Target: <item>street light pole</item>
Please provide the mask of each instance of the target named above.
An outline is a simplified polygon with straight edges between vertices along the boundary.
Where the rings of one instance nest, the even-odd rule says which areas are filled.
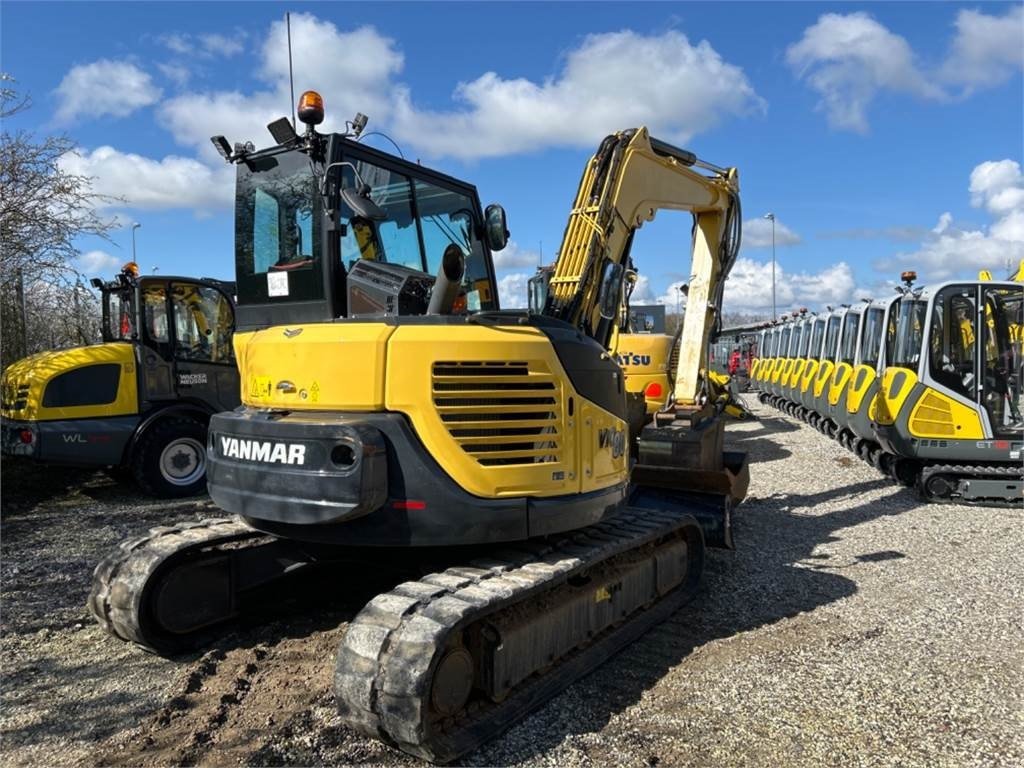
[[[777,319],[776,300],[776,264],[775,241],[775,214],[770,212],[763,217],[771,221],[772,229],[772,320]]]
[[[141,224],[137,222],[133,223],[131,228],[132,238],[132,261],[137,263],[136,258],[136,244],[135,233],[136,229],[140,228]]]

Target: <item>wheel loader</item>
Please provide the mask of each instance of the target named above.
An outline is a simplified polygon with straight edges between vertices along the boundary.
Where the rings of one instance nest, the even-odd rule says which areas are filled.
[[[239,379],[232,346],[234,324],[233,285],[222,281],[169,276],[140,276],[137,265],[129,261],[113,281],[92,280],[102,300],[102,344],[38,353],[9,365],[0,382],[0,435],[4,455],[26,457],[46,464],[110,468],[115,476],[131,476],[146,493],[163,498],[196,495],[205,489],[207,428],[210,415],[239,405]]]
[[[298,136],[285,118],[268,125],[277,145],[261,151],[214,136],[215,146],[237,167],[236,268],[239,306],[235,349],[242,378],[243,408],[213,417],[209,434],[209,490],[214,501],[234,518],[160,529],[115,551],[96,568],[89,608],[108,632],[160,653],[173,653],[213,626],[240,614],[263,587],[329,559],[361,558],[378,569],[430,561],[435,569],[377,596],[350,622],[337,655],[334,687],[343,723],[436,763],[450,761],[499,733],[692,598],[700,580],[705,546],[731,546],[731,511],[747,491],[746,458],[722,450],[722,421],[703,392],[707,339],[720,307],[722,284],[740,248],[739,175],[633,129],[607,136],[586,166],[558,256],[531,311],[501,311],[491,256],[509,237],[503,208],[481,205],[472,185],[360,143],[361,118],[345,133],[319,134],[323,100],[307,91],[297,113],[308,129]],[[681,338],[672,423],[646,426],[643,398],[629,395],[609,345],[621,305],[632,233],[666,207],[693,213],[691,304]]]

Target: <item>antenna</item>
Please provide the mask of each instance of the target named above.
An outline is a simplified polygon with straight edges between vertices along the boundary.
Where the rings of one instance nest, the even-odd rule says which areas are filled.
[[[290,88],[291,94],[292,126],[294,132],[296,129],[296,120],[295,113],[296,103],[294,95],[294,80],[293,75],[292,52],[290,28],[290,13],[286,11],[286,23],[288,47],[289,71]]]
[[[538,266],[541,267],[543,266],[543,244],[542,239],[539,243],[539,259]]]

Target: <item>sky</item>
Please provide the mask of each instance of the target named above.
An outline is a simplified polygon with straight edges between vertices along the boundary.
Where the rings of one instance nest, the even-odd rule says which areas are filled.
[[[79,268],[88,275],[110,275],[131,257],[134,222],[137,259],[144,271],[233,278],[233,173],[208,142],[214,133],[264,146],[272,143],[265,124],[291,112],[284,14],[290,10],[296,94],[311,88],[324,94],[327,131],[339,129],[359,111],[413,159],[477,185],[483,205],[499,201],[508,212],[511,244],[495,256],[502,306],[522,306],[528,276],[557,252],[581,172],[603,135],[638,125],[714,164],[739,168],[744,225],[743,248],[725,287],[725,311],[769,315],[772,307],[772,223],[763,216],[774,212],[776,311],[832,305],[890,293],[903,269],[915,269],[924,283],[975,275],[984,268],[1001,277],[1024,256],[1024,84],[1024,7],[1019,3],[313,3],[5,3],[0,18],[0,68],[33,106],[4,122],[4,131],[66,132],[81,149],[64,160],[66,169],[93,177],[94,190],[128,201],[102,210],[120,224],[111,239],[81,238]],[[632,256],[641,276],[633,303],[660,301],[673,310],[689,273],[690,215],[665,211],[636,234]],[[365,142],[393,152],[384,136],[369,136]]]

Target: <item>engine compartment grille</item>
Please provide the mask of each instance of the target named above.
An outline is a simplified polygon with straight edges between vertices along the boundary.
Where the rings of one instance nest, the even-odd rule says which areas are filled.
[[[517,361],[443,361],[432,364],[432,391],[433,401],[442,422],[459,447],[483,466],[508,466],[558,462],[561,458],[560,418],[562,393],[559,381],[540,364]]]

